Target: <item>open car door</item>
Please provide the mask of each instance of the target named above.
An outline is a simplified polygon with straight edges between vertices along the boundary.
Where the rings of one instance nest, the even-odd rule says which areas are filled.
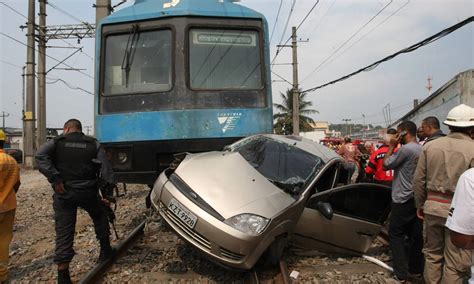
[[[316,250],[325,252],[346,253],[355,254],[366,253],[372,242],[378,235],[389,214],[391,201],[391,188],[383,185],[364,183],[346,185],[318,193],[310,197],[296,226],[292,240],[293,244],[298,247],[309,250]],[[332,220],[325,217],[317,210],[319,202],[325,202],[331,205],[333,212]]]

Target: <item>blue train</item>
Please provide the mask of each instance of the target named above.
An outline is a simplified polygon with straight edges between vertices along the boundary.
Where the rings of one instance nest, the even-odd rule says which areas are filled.
[[[242,137],[258,133],[272,133],[272,103],[267,20],[262,14],[228,0],[135,0],[135,4],[103,19],[97,28],[96,48],[95,121],[96,136],[103,144],[111,160],[119,182],[152,184],[160,171],[169,165],[175,153],[218,150]]]

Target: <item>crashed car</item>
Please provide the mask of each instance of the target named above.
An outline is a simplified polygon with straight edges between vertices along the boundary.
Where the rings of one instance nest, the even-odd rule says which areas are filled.
[[[177,234],[212,260],[229,267],[240,269],[251,269],[258,261],[270,265],[277,264],[288,241],[303,249],[351,253],[364,253],[379,233],[390,209],[390,187],[373,184],[346,184],[348,179],[342,165],[343,159],[329,148],[300,137],[272,135],[253,135],[238,141],[219,152],[177,155],[171,166],[158,176],[151,193],[151,202],[162,217]]]

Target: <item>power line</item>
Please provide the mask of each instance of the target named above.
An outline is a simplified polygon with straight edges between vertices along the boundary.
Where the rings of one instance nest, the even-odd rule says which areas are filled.
[[[333,1],[329,7],[326,11],[324,15],[322,16],[321,20],[317,23],[313,29],[310,34],[313,34],[322,23],[324,19],[325,19],[329,12],[332,8],[334,5],[336,1],[337,0],[333,0]]]
[[[427,45],[440,39],[473,21],[474,21],[474,15],[465,20],[444,30],[421,41],[409,47],[403,49],[382,59],[371,64],[356,71],[329,82],[319,86],[315,87],[302,91],[302,93],[312,92],[316,90],[336,83],[347,79],[355,75],[365,71],[370,71],[376,68],[380,64],[384,62],[388,61],[396,57],[401,54],[405,53],[409,53],[423,46]]]
[[[328,66],[329,65],[344,54],[355,45],[365,38],[365,37],[371,33],[386,22],[393,16],[399,12],[402,9],[409,4],[410,0],[409,0],[406,2],[400,7],[387,17],[381,22],[369,31],[348,47],[341,53],[328,62],[326,65],[321,68],[321,70]]]
[[[317,0],[310,10],[305,16],[301,22],[298,25],[296,29],[297,32],[299,29],[306,20],[311,13],[318,4],[320,0]],[[277,51],[271,63],[273,65],[279,53],[284,46],[288,43],[291,38],[291,35],[282,46],[277,48]],[[281,45],[283,37],[288,25],[289,20],[295,4],[295,2],[294,0],[292,7],[291,11],[290,9],[290,14],[289,16],[282,35],[279,45]]]
[[[278,20],[280,13],[283,2],[283,0],[280,0],[280,2],[276,18],[271,34],[269,44],[271,43],[274,33]]]
[[[50,82],[46,82],[46,84],[54,84],[58,82],[61,82],[67,86],[68,88],[76,90],[80,90],[89,94],[93,95],[95,94],[91,92],[79,87],[76,87],[71,85],[67,82],[62,79],[58,78],[56,79],[51,78],[47,78],[55,81]]]
[[[1,62],[8,65],[18,68],[22,69],[23,67],[6,61],[0,59],[0,63]]]
[[[80,19],[57,6],[50,1],[47,1],[47,4],[56,10],[62,13],[79,22],[80,23],[90,26],[91,25],[87,22]]]
[[[388,3],[380,10],[368,21],[364,24],[354,33],[345,41],[333,52],[321,62],[318,66],[305,77],[301,82],[302,83],[312,75],[319,70],[322,65],[324,64],[332,57],[343,47],[360,32],[370,23],[381,13],[390,5],[392,4],[393,0],[389,0],[391,1]]]
[[[0,4],[2,4],[17,14],[21,16],[27,20],[29,19],[24,15],[12,7],[2,1],[0,1]]]
[[[283,39],[287,29],[291,16],[294,10],[294,7],[296,3],[296,0],[293,0],[292,3],[292,5],[286,21],[281,37],[278,45],[281,45],[283,41]],[[277,47],[277,50],[275,56],[272,61],[273,64],[275,60],[279,53],[280,49],[280,47]],[[285,44],[289,41],[287,40]]]
[[[288,81],[288,80],[274,72],[275,71],[271,71],[271,73],[272,73],[279,78],[285,82],[291,85],[292,86],[294,85]]]
[[[32,47],[9,35],[2,32],[0,32],[0,35],[2,35],[18,43],[27,47],[27,48],[31,48],[34,49],[34,47]],[[62,64],[70,68],[75,69],[77,70],[74,70],[92,79],[94,79],[94,77],[86,73],[79,70],[76,69],[78,68],[73,67],[70,65],[64,62],[62,62]],[[45,56],[57,62],[61,62],[61,61],[53,57],[46,54],[45,55]]]
[[[27,20],[28,20],[27,16],[23,14],[17,10],[3,2],[4,1],[0,1],[0,4],[2,4],[14,12]],[[81,53],[85,55],[87,57],[93,61],[94,59],[88,54],[85,51],[81,50]],[[63,39],[60,40],[62,41],[71,47],[76,48],[68,42]],[[43,32],[40,28],[39,31],[40,33],[44,33]]]

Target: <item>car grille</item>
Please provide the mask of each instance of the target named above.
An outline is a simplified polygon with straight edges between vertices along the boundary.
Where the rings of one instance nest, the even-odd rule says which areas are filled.
[[[162,211],[168,218],[174,224],[180,228],[182,232],[192,239],[197,243],[204,249],[210,252],[211,250],[211,246],[210,241],[201,235],[197,233],[191,229],[183,222],[167,209],[161,201],[159,205],[160,205]]]
[[[222,256],[232,260],[241,261],[244,257],[245,256],[228,250],[221,247],[220,250],[220,252]]]
[[[209,240],[191,229],[183,222],[178,218],[170,211],[167,208],[161,201],[159,204],[159,206],[162,211],[171,222],[180,228],[182,233],[186,235],[192,239],[203,249],[211,253],[211,244]],[[222,257],[226,258],[233,261],[238,261],[242,260],[245,256],[231,251],[221,247],[219,247],[219,251]]]

